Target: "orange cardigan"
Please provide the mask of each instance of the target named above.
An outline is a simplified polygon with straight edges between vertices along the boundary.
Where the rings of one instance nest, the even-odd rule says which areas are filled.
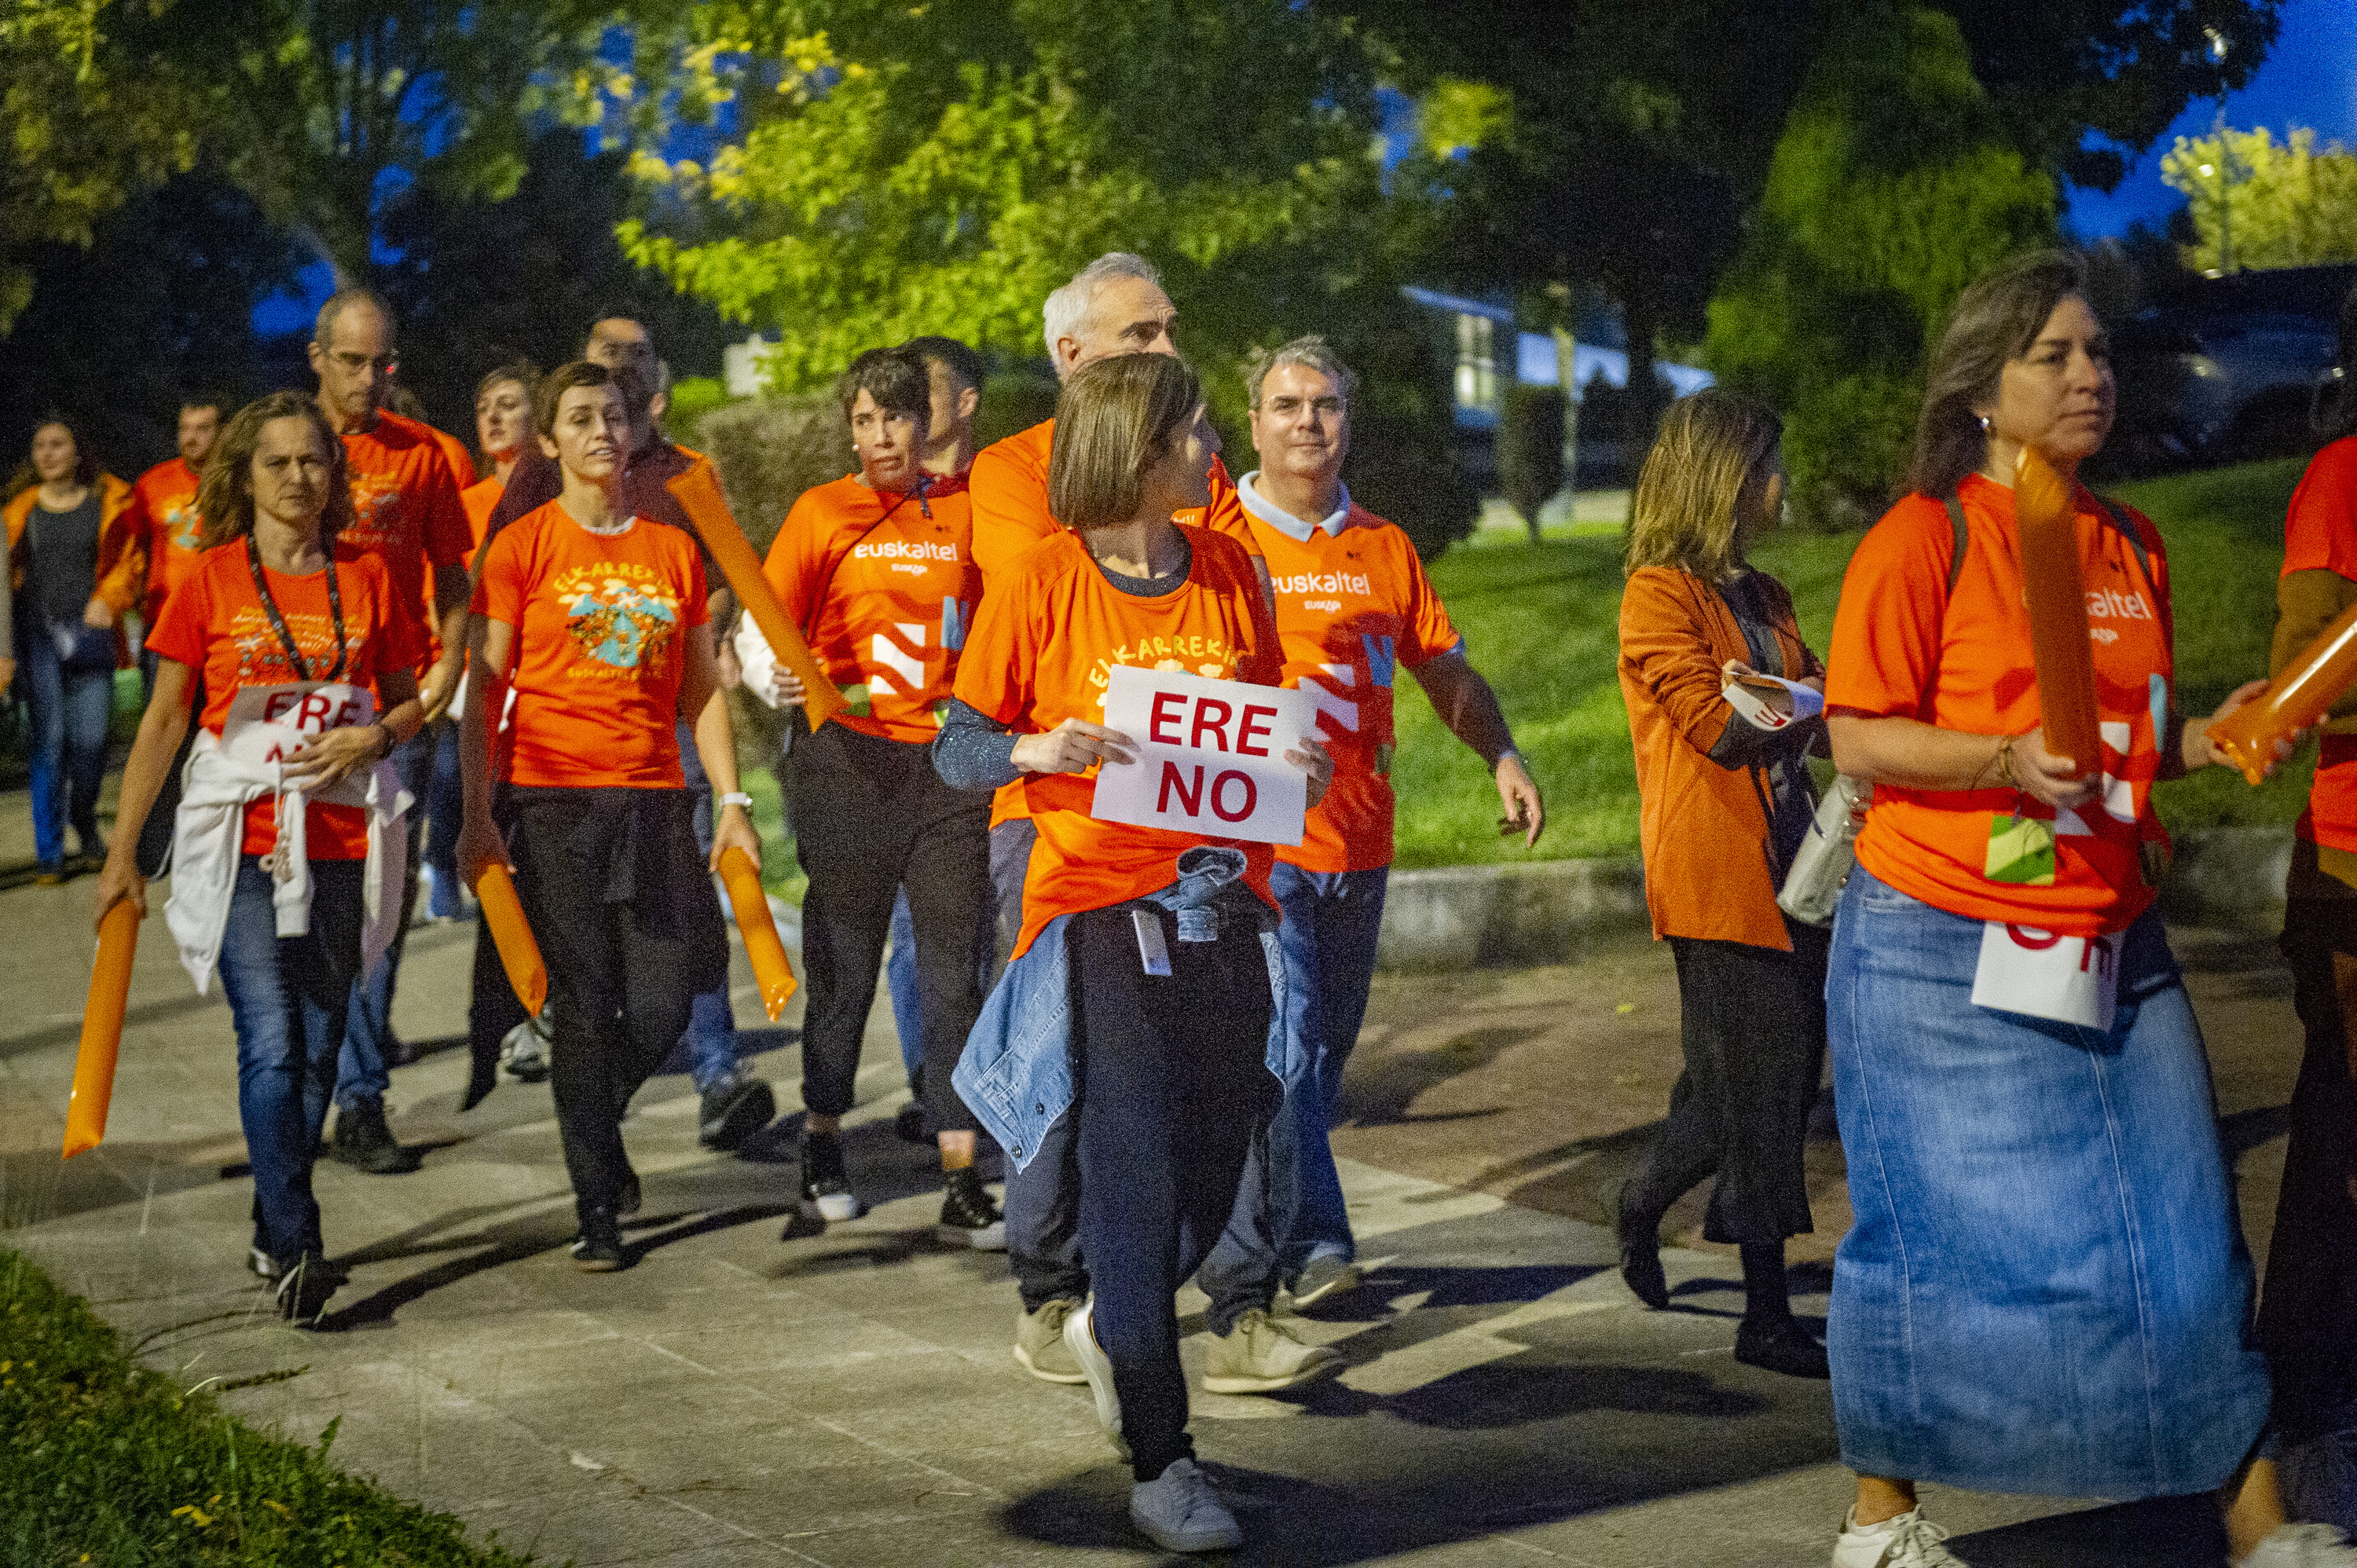
[[[1632,736],[1641,796],[1641,845],[1653,934],[1731,941],[1790,951],[1792,942],[1776,903],[1778,874],[1769,840],[1763,771],[1739,758],[1723,764],[1710,756],[1734,727],[1747,725],[1720,696],[1724,663],[1752,660],[1741,627],[1723,597],[1706,580],[1680,570],[1648,566],[1630,576],[1620,607],[1619,674]],[[1787,590],[1762,573],[1760,576],[1788,679],[1820,673],[1823,667],[1802,641]]]
[[[143,602],[147,567],[147,547],[135,519],[126,516],[134,501],[133,487],[112,474],[102,473],[98,481],[102,508],[95,574],[95,594],[115,610],[117,617],[138,608]],[[28,564],[24,538],[39,488],[33,485],[0,507],[0,521],[5,521],[9,559],[9,586],[12,592],[22,587]]]

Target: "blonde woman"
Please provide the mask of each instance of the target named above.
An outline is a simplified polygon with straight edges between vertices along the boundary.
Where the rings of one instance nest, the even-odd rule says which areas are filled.
[[[1674,403],[1639,478],[1620,622],[1620,676],[1636,751],[1645,880],[1655,937],[1671,942],[1679,982],[1684,1068],[1642,1172],[1620,1189],[1616,1209],[1623,1279],[1650,1307],[1668,1305],[1657,1232],[1669,1206],[1716,1172],[1704,1236],[1740,1247],[1748,1305],[1736,1337],[1738,1359],[1794,1376],[1827,1377],[1824,1348],[1791,1316],[1783,1257],[1784,1239],[1812,1230],[1801,1155],[1826,1044],[1823,996],[1829,934],[1783,915],[1776,893],[1812,820],[1815,793],[1803,757],[1824,745],[1822,721],[1774,714],[1770,728],[1738,713],[1723,693],[1729,670],[1785,678],[1822,693],[1822,666],[1802,639],[1787,589],[1744,561],[1748,544],[1776,523],[1784,492],[1780,419],[1760,403],[1712,390]]]

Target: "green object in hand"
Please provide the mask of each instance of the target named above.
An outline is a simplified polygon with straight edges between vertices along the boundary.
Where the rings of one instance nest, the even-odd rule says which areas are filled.
[[[2056,871],[2055,829],[2052,822],[2021,816],[1993,816],[1984,875],[1991,881],[2027,886],[2046,886],[2054,885]]]

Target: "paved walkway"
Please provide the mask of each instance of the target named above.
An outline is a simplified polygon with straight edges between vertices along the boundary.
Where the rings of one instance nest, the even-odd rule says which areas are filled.
[[[880,1005],[848,1139],[854,1178],[876,1207],[859,1221],[781,1240],[792,1194],[781,1144],[737,1159],[699,1151],[687,1080],[660,1078],[640,1097],[625,1132],[647,1189],[634,1270],[584,1277],[566,1264],[571,1213],[547,1088],[509,1084],[459,1115],[470,927],[414,931],[395,1017],[426,1055],[395,1075],[393,1125],[428,1151],[424,1171],[389,1179],[319,1166],[329,1246],[353,1271],[322,1334],[284,1327],[242,1264],[249,1221],[227,1008],[192,994],[157,917],[145,927],[107,1143],[67,1165],[56,1159],[87,971],[89,882],[39,890],[0,874],[0,1233],[122,1327],[149,1364],[213,1388],[246,1419],[310,1442],[337,1421],[336,1459],[550,1563],[662,1564],[1114,1564],[1157,1560],[1125,1524],[1126,1476],[1096,1432],[1085,1391],[1034,1381],[1008,1356],[1015,1302],[1004,1261],[934,1244],[935,1177],[888,1125],[906,1091]],[[1254,1563],[1786,1565],[1821,1563],[1847,1498],[1824,1388],[1742,1368],[1730,1355],[1741,1290],[1732,1251],[1686,1242],[1666,1253],[1676,1305],[1649,1314],[1619,1285],[1595,1191],[1638,1157],[1676,1070],[1674,988],[1664,950],[1611,943],[1556,968],[1381,981],[1337,1142],[1372,1285],[1305,1329],[1345,1353],[1340,1378],[1285,1398],[1196,1398],[1197,1442],[1238,1503]],[[2264,946],[2187,941],[2255,1242],[2265,1241],[2298,1043],[2284,976]],[[2214,1531],[2201,1504],[2102,1505],[1927,1490],[1929,1506],[1978,1565],[2217,1563]],[[1821,1316],[1829,1251],[1844,1222],[1838,1147],[1821,1138],[1811,1154],[1819,1234],[1794,1246],[1802,1312]],[[757,1062],[791,1109],[798,1071],[791,1013]],[[18,795],[0,800],[0,868],[17,859]],[[739,953],[738,1016],[759,1017]]]

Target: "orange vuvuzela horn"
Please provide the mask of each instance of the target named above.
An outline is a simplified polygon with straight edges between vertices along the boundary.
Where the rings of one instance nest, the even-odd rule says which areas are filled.
[[[732,517],[710,464],[699,461],[665,482],[665,487],[684,510],[745,611],[750,615],[780,660],[800,679],[805,690],[804,711],[813,732],[848,704],[821,669],[797,628],[784,612],[763,573],[759,560]]]
[[[98,1145],[104,1134],[127,1004],[127,994],[141,920],[138,908],[127,898],[113,904],[100,922],[96,955],[77,1057],[63,1145],[64,1159]]]
[[[547,998],[548,979],[544,962],[518,897],[509,868],[495,862],[483,868],[473,887],[501,963],[516,996],[529,1015],[538,1016]]]
[[[2013,493],[2046,752],[2072,760],[2074,779],[2086,779],[2101,770],[2102,757],[2086,604],[2079,552],[2077,513],[2069,484],[2034,447],[2022,447]]]
[[[2274,746],[2319,721],[2357,679],[2357,605],[2352,605],[2279,672],[2262,693],[2208,731],[2212,741],[2227,753],[2253,786],[2263,782],[2268,767],[2277,760]]]
[[[722,852],[718,865],[760,993],[766,1014],[773,1024],[780,1015],[784,1006],[798,986],[756,869],[742,849],[731,848]]]

